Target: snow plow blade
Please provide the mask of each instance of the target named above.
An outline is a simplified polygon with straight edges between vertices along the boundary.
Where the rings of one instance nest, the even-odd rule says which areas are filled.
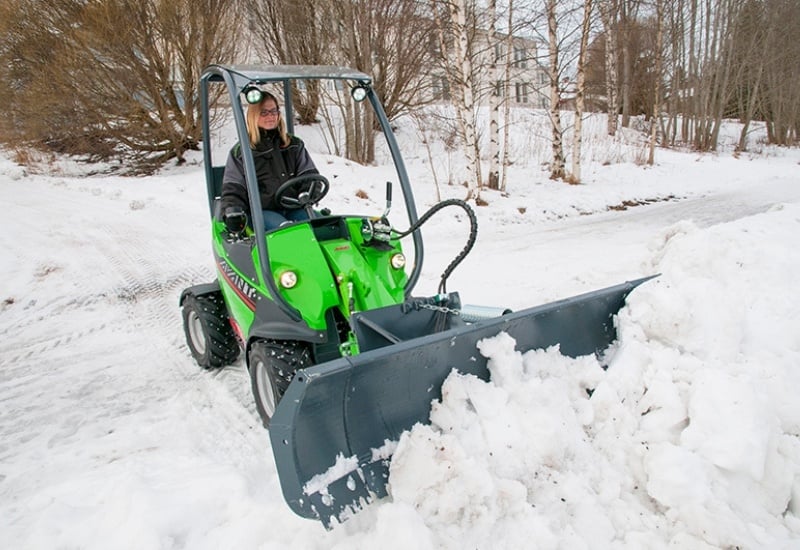
[[[416,423],[428,423],[432,400],[440,399],[443,382],[453,369],[489,380],[487,361],[477,350],[476,343],[505,331],[516,340],[517,350],[523,352],[559,344],[562,354],[573,357],[602,352],[616,339],[614,319],[632,289],[653,277],[647,277],[562,300],[470,324],[458,322],[446,331],[405,339],[403,335],[410,326],[429,325],[435,313],[428,310],[408,310],[399,306],[384,309],[377,317],[364,313],[378,347],[352,357],[342,358],[305,369],[297,374],[278,405],[270,423],[270,437],[284,497],[294,512],[303,517],[321,520],[328,529],[336,522],[342,522],[372,500],[386,496],[392,445]]]

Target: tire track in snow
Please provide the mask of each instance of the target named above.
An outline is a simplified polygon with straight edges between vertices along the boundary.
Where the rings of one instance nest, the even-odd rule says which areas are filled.
[[[110,488],[144,471],[166,480],[181,475],[163,462],[167,458],[198,467],[231,467],[279,490],[267,433],[259,423],[243,362],[217,371],[204,371],[195,364],[185,344],[178,298],[183,287],[210,281],[215,275],[204,226],[153,226],[152,220],[173,220],[176,204],[148,200],[144,216],[125,201],[61,185],[41,192],[41,180],[10,185],[9,193],[18,189],[22,204],[4,219],[15,230],[1,233],[0,240],[13,262],[0,261],[7,282],[0,301],[0,492],[11,496],[0,512],[10,525],[30,525],[28,501],[52,499],[55,491],[76,479],[95,480],[100,488],[107,478]]]
[[[76,341],[97,331],[101,331],[108,326],[104,323],[98,326],[88,327],[58,335],[54,337],[47,337],[42,340],[23,344],[19,346],[12,345],[1,349],[2,353],[5,358],[0,362],[0,382],[8,377],[5,374],[14,369],[15,363],[35,356],[60,346],[67,345]],[[9,355],[8,351],[17,349],[18,355]],[[9,331],[4,331],[3,335],[9,334]]]
[[[24,316],[0,332],[10,344],[0,344],[0,397],[8,406],[0,414],[0,429],[4,435],[0,448],[0,461],[23,454],[26,450],[69,443],[70,438],[92,423],[109,426],[128,415],[184,392],[197,400],[201,407],[211,407],[229,398],[232,407],[221,407],[234,417],[230,425],[240,425],[244,432],[258,422],[242,364],[209,375],[194,364],[184,341],[178,297],[184,287],[209,280],[213,274],[209,268],[183,266],[168,243],[155,244],[134,231],[107,226],[97,233],[106,237],[93,240],[82,252],[95,271],[103,274],[99,284],[91,279],[77,281],[79,297],[61,297],[30,307],[37,314]],[[230,397],[221,392],[206,392],[208,384],[220,384],[232,390]],[[22,339],[17,335],[30,331],[30,336]],[[97,318],[106,319],[102,324],[95,325]],[[56,271],[49,278],[59,278]]]

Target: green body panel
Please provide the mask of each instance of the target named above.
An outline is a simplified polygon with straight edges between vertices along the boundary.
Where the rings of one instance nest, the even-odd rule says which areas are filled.
[[[310,224],[305,223],[289,226],[277,232],[270,233],[266,236],[270,260],[270,266],[275,282],[286,301],[300,312],[305,322],[313,329],[323,331],[326,327],[325,313],[329,308],[339,305],[340,300],[335,281],[323,255]],[[297,274],[297,285],[290,289],[280,287],[279,278],[282,273],[290,270]]]
[[[345,313],[349,316],[349,302],[352,297],[354,311],[366,311],[403,302],[405,284],[407,280],[404,270],[391,268],[390,260],[393,255],[402,251],[397,241],[391,249],[381,250],[364,245],[360,233],[361,219],[348,219],[348,225],[352,237],[352,241],[340,240],[326,241],[320,245],[331,268],[335,274],[347,307]]]
[[[408,283],[408,277],[404,269],[396,269],[391,266],[390,261],[392,256],[403,252],[399,239],[391,239],[391,250],[381,250],[365,245],[361,230],[362,218],[349,218],[347,221],[353,240],[360,248],[368,269],[367,273],[374,279],[376,285],[380,284],[391,297],[389,302],[377,304],[371,307],[382,307],[386,305],[401,303],[404,299],[404,293]]]
[[[249,277],[239,270],[233,262],[226,262],[227,269],[223,269],[219,262],[216,267],[218,280],[228,311],[242,339],[246,339],[255,318],[255,313],[252,302],[248,303],[241,296],[234,287],[236,280],[243,281],[251,288],[263,296],[267,296],[266,290],[262,282]],[[215,258],[227,259],[227,254],[222,243],[225,230],[224,223],[217,220],[212,220],[212,244]],[[253,247],[251,257],[255,258],[257,253]],[[251,291],[251,295],[254,301],[256,297]]]
[[[408,277],[404,270],[392,268],[390,261],[392,256],[403,252],[398,239],[382,248],[368,246],[361,233],[364,217],[344,218],[348,238],[338,238],[319,241],[310,223],[295,223],[265,235],[269,252],[271,274],[276,286],[287,303],[301,313],[303,321],[313,330],[325,331],[327,327],[326,312],[332,308],[339,308],[346,319],[351,315],[351,298],[354,311],[365,311],[403,302]],[[260,299],[271,299],[265,281],[251,279],[229,259],[224,243],[227,233],[223,223],[215,220],[213,224],[213,248],[218,261],[217,269],[219,282],[230,314],[243,340],[248,340],[255,317],[255,303]],[[297,276],[297,284],[287,290],[280,285],[280,275],[287,271],[293,271]],[[259,266],[258,249],[252,245],[248,261],[253,266]]]

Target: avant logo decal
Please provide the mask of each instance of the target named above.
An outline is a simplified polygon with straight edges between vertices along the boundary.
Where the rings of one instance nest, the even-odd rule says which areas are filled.
[[[229,264],[224,260],[218,257],[217,264],[219,271],[236,293],[251,310],[255,310],[257,300],[260,300],[260,295],[256,289],[246,280],[237,274]]]

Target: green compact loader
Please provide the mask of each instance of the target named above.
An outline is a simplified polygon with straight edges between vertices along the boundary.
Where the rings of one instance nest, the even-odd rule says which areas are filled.
[[[372,500],[386,496],[392,445],[416,423],[427,423],[432,402],[441,397],[441,385],[453,369],[489,380],[486,360],[477,352],[476,342],[504,331],[513,336],[520,352],[559,344],[564,355],[601,354],[616,337],[613,320],[629,293],[646,278],[520,311],[463,305],[457,293],[446,291],[447,276],[469,251],[476,237],[476,219],[468,204],[457,200],[444,201],[418,218],[409,179],[390,124],[367,74],[347,68],[330,66],[211,66],[202,75],[200,87],[204,142],[203,148],[217,281],[185,289],[179,298],[189,350],[202,368],[217,368],[233,363],[243,351],[258,412],[267,427],[285,500],[299,516],[321,520],[326,527],[347,518]],[[224,165],[213,165],[209,110],[210,96],[230,102],[239,143],[249,143],[242,106],[247,100],[257,104],[263,87],[277,88],[283,96],[284,118],[292,133],[293,109],[292,93],[311,79],[351,92],[353,110],[371,107],[393,158],[407,216],[408,231],[396,231],[388,220],[393,186],[387,182],[387,205],[384,213],[343,215],[313,209],[330,187],[323,175],[304,175],[285,182],[278,191],[278,201],[286,208],[305,208],[311,218],[265,232],[251,148],[242,147],[247,189],[250,198],[249,227],[231,229],[220,211],[220,192]],[[467,244],[445,271],[436,296],[414,296],[412,292],[422,270],[424,255],[420,227],[431,215],[451,205],[465,210],[472,226]],[[414,249],[409,267],[400,240],[408,236]]]

